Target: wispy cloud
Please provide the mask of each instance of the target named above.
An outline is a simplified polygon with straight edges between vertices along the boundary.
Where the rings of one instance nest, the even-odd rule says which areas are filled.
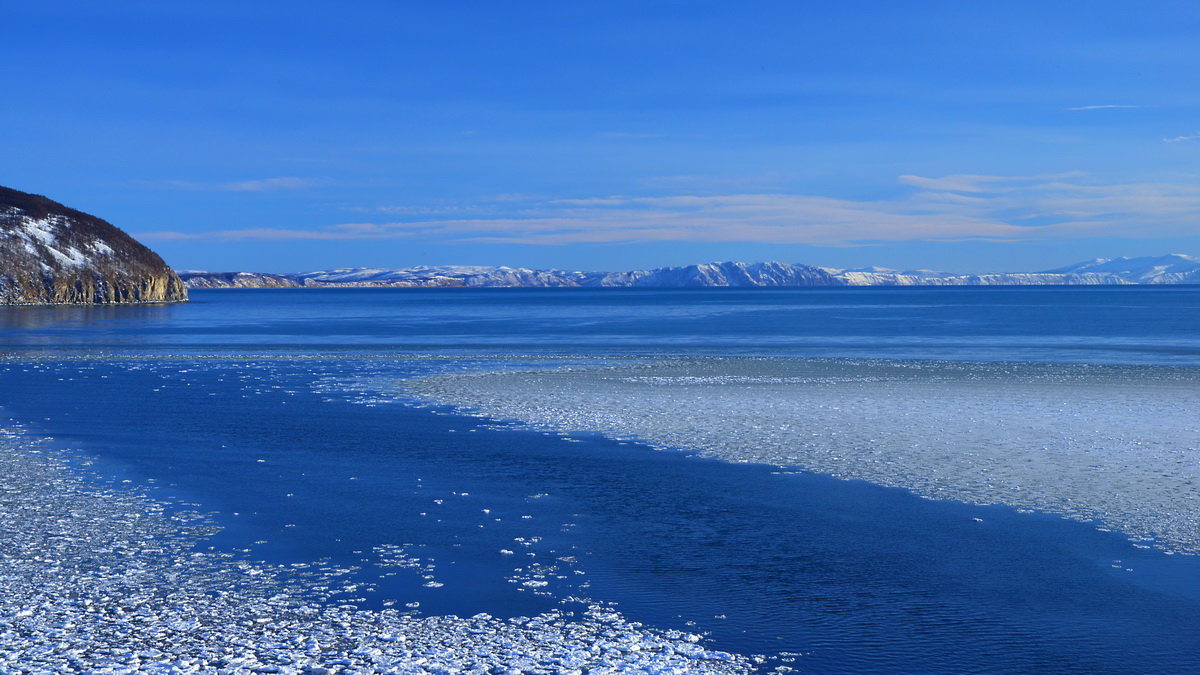
[[[1200,133],[1193,134],[1176,136],[1162,139],[1165,143],[1176,143],[1196,140],[1200,140]]]
[[[270,177],[266,178],[227,182],[207,182],[174,180],[158,182],[150,184],[180,189],[193,190],[213,190],[239,192],[261,192],[266,191],[300,189],[318,186],[321,182],[313,179],[294,177]]]
[[[248,180],[223,184],[218,188],[227,191],[252,192],[285,189],[296,189],[312,187],[316,185],[316,181],[309,179],[294,177],[274,177],[271,178]]]
[[[608,131],[597,134],[599,138],[611,140],[647,140],[663,138],[663,134],[657,133],[642,132],[622,131]]]
[[[803,177],[793,174],[775,172],[749,174],[743,173],[735,174],[678,174],[646,177],[638,180],[640,186],[657,191],[693,191],[712,192],[749,191],[760,192],[781,191],[784,186],[795,183]]]
[[[1065,110],[1074,111],[1083,111],[1109,109],[1132,109],[1143,107],[1139,105],[1117,104],[1106,104],[1102,105],[1088,105],[1068,108]]]
[[[898,179],[901,183],[927,190],[961,192],[999,192],[1009,190],[1016,186],[1032,182],[1082,177],[1082,172],[1067,172],[1054,174],[1041,174],[1029,176],[1003,176],[968,174],[956,174],[940,177],[925,177],[913,175],[902,175]]]
[[[309,230],[278,228],[254,228],[219,230],[196,233],[189,233],[174,231],[162,231],[142,233],[138,235],[139,239],[158,241],[206,240],[225,241],[268,240],[332,240],[365,238],[356,235],[350,230],[342,230],[340,225],[335,227],[319,230]]]
[[[1078,173],[1027,176],[953,175],[940,177],[902,176],[899,182],[912,188],[906,195],[886,200],[854,200],[780,193],[738,193],[717,195],[611,196],[517,202],[492,202],[490,215],[477,217],[414,215],[406,221],[343,223],[316,230],[257,228],[196,233],[162,232],[141,235],[147,239],[275,240],[280,239],[417,239],[426,241],[543,244],[646,242],[745,242],[783,244],[851,245],[907,241],[1009,241],[1100,236],[1149,237],[1200,235],[1200,185],[1189,183],[1100,183]]]

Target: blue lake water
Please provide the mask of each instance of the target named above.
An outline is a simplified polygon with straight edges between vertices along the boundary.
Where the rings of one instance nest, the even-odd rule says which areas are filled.
[[[164,497],[198,504],[226,528],[208,544],[285,565],[324,560],[351,567],[360,587],[338,597],[369,608],[416,603],[426,613],[519,615],[547,610],[576,595],[614,603],[629,617],[653,626],[707,631],[715,648],[768,655],[813,672],[1189,672],[1200,663],[1200,561],[1132,546],[1123,536],[1050,515],[924,499],[903,490],[750,464],[733,464],[592,436],[563,437],[374,394],[364,383],[467,368],[502,367],[512,359],[581,359],[666,354],[743,354],[1200,366],[1200,287],[1088,288],[692,290],[468,290],[464,289],[197,291],[187,305],[116,308],[13,308],[0,311],[0,411],[33,431],[94,457],[103,474],[153,486]],[[396,567],[378,547],[393,545],[420,562]],[[533,572],[547,585],[525,585]]]

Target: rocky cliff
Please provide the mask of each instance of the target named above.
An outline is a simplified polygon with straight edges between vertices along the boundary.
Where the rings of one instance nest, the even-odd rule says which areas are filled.
[[[106,304],[186,301],[187,293],[184,283],[159,256],[116,227],[99,218],[70,208],[41,196],[0,187],[0,304]]]

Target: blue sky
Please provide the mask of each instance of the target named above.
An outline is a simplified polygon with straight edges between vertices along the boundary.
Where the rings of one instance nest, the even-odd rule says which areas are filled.
[[[590,269],[617,269],[731,259],[963,270],[1036,270],[1093,257],[1200,251],[1200,3],[1143,1],[839,2],[223,2],[6,2],[0,48],[8,94],[0,113],[0,184],[43,194],[103,217],[139,237],[180,269],[296,271],[342,266],[493,264]]]

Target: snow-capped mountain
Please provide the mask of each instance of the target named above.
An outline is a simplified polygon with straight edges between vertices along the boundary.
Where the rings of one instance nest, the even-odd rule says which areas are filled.
[[[344,268],[289,275],[246,273],[185,272],[181,275],[191,288],[308,286],[468,287],[710,287],[900,286],[1080,285],[1116,285],[1200,283],[1200,258],[1176,254],[1167,256],[1090,261],[1044,272],[963,274],[920,269],[900,271],[879,267],[843,269],[774,262],[720,262],[619,272],[594,272],[482,266],[449,266],[397,268]]]
[[[538,270],[523,268],[476,266],[420,266],[400,269],[348,268],[312,272],[294,275],[308,285],[325,284],[383,285],[388,286],[516,286],[547,287],[587,285],[587,281],[596,275],[592,273],[555,270]]]
[[[1124,285],[1134,283],[1114,274],[1096,273],[1014,273],[960,274],[925,270],[897,271],[884,268],[868,268],[851,270],[826,269],[848,286],[982,286],[1005,285]]]
[[[182,277],[191,288],[278,287],[287,285],[282,279],[291,279],[293,286],[475,287],[684,287],[819,286],[842,285],[828,272],[814,267],[775,262],[757,263],[722,262],[612,273],[481,266],[449,266],[390,269],[370,268],[345,268],[290,275],[268,275],[248,273],[183,272]]]
[[[295,288],[303,285],[294,275],[244,272],[218,273],[203,271],[190,270],[179,272],[181,277],[189,288],[199,289],[208,288]]]
[[[103,220],[70,208],[41,196],[0,187],[0,304],[60,304],[166,302],[187,300],[187,291],[183,282],[157,255],[124,232]]]
[[[1118,276],[1132,283],[1147,284],[1163,284],[1200,283],[1200,258],[1182,254],[1169,254],[1164,256],[1148,257],[1104,259],[1100,258],[1049,271],[1050,273],[1071,274],[1110,274]]]
[[[781,286],[825,286],[840,285],[838,281],[825,270],[811,266],[776,262],[749,263],[735,262],[712,263],[604,274],[595,285],[613,287],[758,287]]]

